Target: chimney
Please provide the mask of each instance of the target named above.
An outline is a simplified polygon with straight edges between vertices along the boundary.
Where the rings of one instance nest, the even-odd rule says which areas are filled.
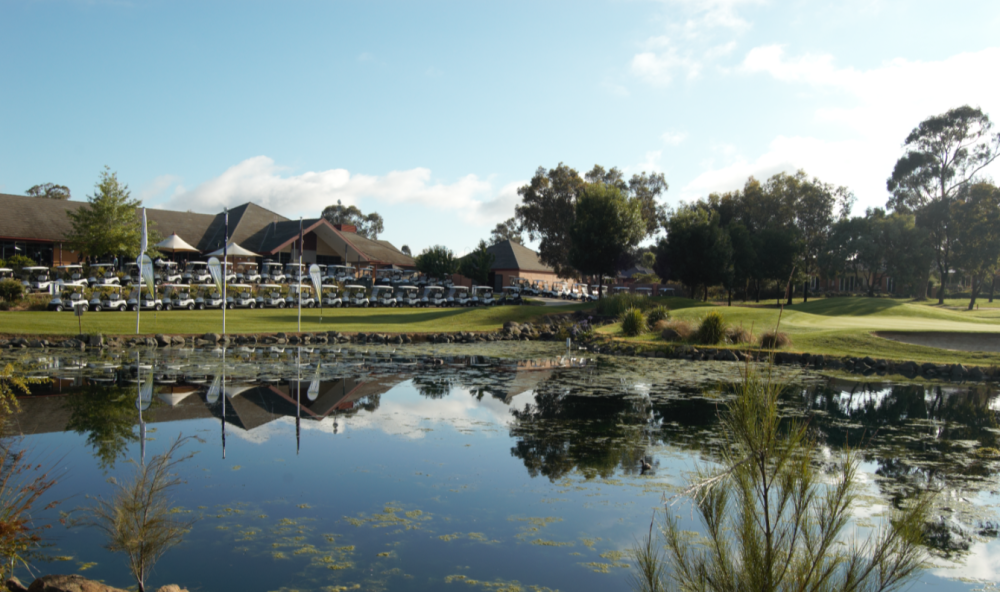
[[[357,229],[355,225],[345,224],[333,224],[334,228],[342,232],[356,233]]]

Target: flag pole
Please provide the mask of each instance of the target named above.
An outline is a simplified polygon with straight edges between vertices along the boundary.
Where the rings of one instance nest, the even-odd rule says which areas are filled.
[[[301,309],[302,297],[301,293],[302,283],[302,268],[304,239],[303,230],[303,220],[300,215],[300,237],[299,250],[298,295],[298,332],[301,332]]]
[[[142,210],[141,234],[140,249],[136,262],[139,278],[139,284],[137,290],[137,295],[136,310],[137,314],[136,323],[136,335],[139,335],[140,324],[141,302],[141,296],[143,276],[142,269],[142,257],[148,246],[146,211],[144,207]]]
[[[222,293],[223,307],[223,313],[222,318],[223,324],[222,329],[224,338],[226,334],[226,308],[228,307],[227,294],[227,273],[228,251],[228,207],[224,208],[225,214],[225,222],[223,256],[224,254],[222,269],[223,289]]]

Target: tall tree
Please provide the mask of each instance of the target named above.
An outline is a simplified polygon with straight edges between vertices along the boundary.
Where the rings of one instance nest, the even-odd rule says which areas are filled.
[[[919,213],[935,203],[938,211],[951,209],[947,203],[955,198],[960,188],[971,183],[984,168],[996,159],[1000,151],[1000,134],[992,134],[992,124],[988,116],[979,109],[966,105],[926,119],[913,129],[904,142],[904,155],[898,159],[887,182],[887,189],[891,195],[887,206],[897,211],[913,211]],[[918,216],[917,223],[931,231],[929,237],[938,253],[936,259],[942,283],[938,302],[943,302],[948,274],[947,262],[951,245],[947,242],[953,233],[939,225],[940,219],[926,211],[924,216]],[[921,300],[927,296],[921,293]]]
[[[408,256],[412,256],[412,254],[411,250],[409,246],[405,244],[401,246],[400,251],[406,255]]]
[[[343,224],[356,226],[358,235],[375,240],[384,230],[384,220],[376,211],[365,215],[356,205],[342,206],[338,200],[338,204],[327,206],[322,213],[322,217],[333,224]]]
[[[523,202],[515,208],[515,216],[521,229],[527,233],[529,240],[539,240],[539,257],[542,262],[552,267],[560,277],[572,277],[578,274],[569,262],[571,243],[569,233],[575,218],[575,208],[578,193],[586,183],[575,170],[561,163],[556,168],[548,170],[539,166],[529,183],[517,189]]]
[[[976,183],[963,192],[954,216],[958,219],[958,239],[955,247],[955,263],[971,278],[969,310],[973,310],[977,298],[982,289],[984,281],[992,279],[1000,264],[1000,189],[990,183]]]
[[[88,196],[88,203],[77,210],[66,212],[71,220],[72,229],[67,237],[70,248],[85,255],[94,256],[117,255],[129,261],[139,256],[141,233],[141,224],[136,211],[141,205],[141,200],[131,199],[129,186],[119,183],[116,173],[105,167],[96,186],[93,194]]]
[[[416,258],[416,265],[417,269],[429,277],[442,280],[448,279],[450,275],[457,271],[457,262],[453,252],[449,249],[441,245],[436,245],[424,249]]]
[[[496,257],[489,251],[485,240],[480,240],[478,248],[459,260],[459,273],[471,279],[475,285],[488,285],[490,272]]]
[[[639,200],[628,199],[615,185],[600,183],[589,183],[579,192],[576,205],[574,222],[570,229],[570,246],[569,263],[584,275],[597,275],[601,286],[605,277],[617,273],[617,264],[623,253],[636,246],[646,233]],[[599,298],[603,297],[600,290]]]
[[[35,197],[42,198],[60,200],[69,200],[71,197],[70,189],[68,187],[51,183],[43,183],[45,184],[36,185],[27,190],[26,194],[31,197]]]
[[[516,218],[513,217],[505,221],[497,224],[491,232],[489,244],[491,246],[507,240],[520,244],[523,244],[523,234],[519,226]]]
[[[667,236],[657,243],[657,271],[658,275],[667,261],[671,276],[675,277],[688,288],[692,298],[696,298],[696,289],[703,286],[704,292],[703,299],[707,300],[708,287],[722,283],[731,257],[732,246],[727,232],[720,226],[718,213],[713,211],[701,204],[682,206],[670,218],[667,225]]]

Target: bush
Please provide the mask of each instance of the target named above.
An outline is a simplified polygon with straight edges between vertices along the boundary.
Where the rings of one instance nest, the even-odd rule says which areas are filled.
[[[646,320],[641,310],[637,308],[629,308],[621,317],[622,332],[627,336],[635,337],[646,331],[647,325]]]
[[[765,349],[776,349],[790,345],[792,341],[788,334],[781,332],[770,331],[765,333],[761,336],[760,343],[761,347]]]
[[[694,332],[694,328],[688,322],[680,320],[668,320],[658,322],[656,325],[661,337],[665,341],[686,341],[691,338]]]
[[[653,307],[652,299],[637,294],[629,293],[622,293],[604,297],[598,301],[596,311],[599,315],[611,317],[619,317],[630,309],[646,310]]]
[[[24,295],[24,287],[22,283],[16,280],[10,279],[5,279],[0,282],[0,299],[8,303],[14,303],[20,300]]]
[[[3,266],[6,267],[11,268],[17,273],[21,272],[22,268],[35,266],[37,265],[35,261],[23,255],[15,255],[7,259],[6,259]]]
[[[733,344],[746,344],[755,342],[755,338],[751,331],[741,325],[737,327],[731,327],[726,330],[726,337],[729,342]]]
[[[721,314],[716,311],[712,311],[704,317],[698,329],[695,337],[698,342],[707,345],[714,345],[718,344],[724,340],[726,336],[726,324]]]
[[[647,323],[652,326],[661,321],[669,319],[669,310],[664,304],[651,309],[647,315]]]

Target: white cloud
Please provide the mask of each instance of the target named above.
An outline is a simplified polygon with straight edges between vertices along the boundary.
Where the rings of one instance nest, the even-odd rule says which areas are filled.
[[[491,182],[470,174],[450,184],[433,182],[430,169],[422,168],[391,172],[381,176],[353,174],[345,169],[334,169],[285,176],[286,168],[278,165],[269,157],[257,155],[230,168],[217,177],[201,184],[190,191],[178,188],[172,197],[157,207],[212,213],[250,201],[286,216],[318,216],[323,208],[339,200],[348,205],[356,205],[363,199],[371,199],[386,205],[415,205],[452,212],[467,222],[480,225],[493,224],[511,216],[518,201],[516,189],[521,183],[510,183],[494,194]],[[168,186],[160,187],[159,192],[167,190]]]
[[[671,145],[676,146],[682,143],[688,136],[688,132],[681,132],[667,131],[660,136],[664,143]]]
[[[181,179],[174,175],[167,174],[156,177],[148,184],[140,189],[137,194],[138,199],[145,203],[149,200],[154,198],[162,193],[169,188],[178,184]]]
[[[923,119],[964,104],[981,107],[986,113],[1000,116],[1000,96],[991,77],[984,75],[1000,67],[1000,47],[960,54],[942,60],[925,62],[897,59],[868,70],[838,66],[832,56],[825,54],[808,54],[789,58],[782,46],[768,45],[751,49],[743,60],[741,71],[748,75],[765,74],[778,81],[801,87],[817,93],[818,100],[827,102],[815,109],[816,121],[833,124],[844,138],[834,139],[777,136],[762,155],[749,159],[739,156],[720,167],[709,167],[681,190],[681,199],[693,199],[713,191],[726,191],[742,186],[749,174],[761,179],[781,171],[792,172],[800,168],[828,182],[850,187],[858,196],[858,211],[870,206],[883,206],[886,200],[885,181],[901,151],[902,140]]]

